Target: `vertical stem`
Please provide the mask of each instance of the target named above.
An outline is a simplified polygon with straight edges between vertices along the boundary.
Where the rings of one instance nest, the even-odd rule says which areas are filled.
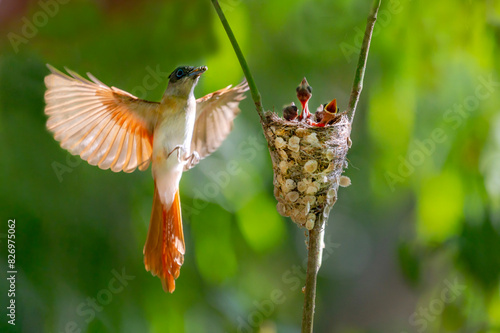
[[[367,20],[367,24],[364,35],[354,79],[349,102],[347,110],[351,123],[353,121],[359,97],[363,87],[363,82],[366,66],[369,50],[372,35],[378,12],[382,0],[374,0],[370,13]]]
[[[227,34],[230,41],[236,54],[248,83],[251,93],[253,99],[258,113],[262,121],[264,118],[264,111],[261,100],[261,96],[257,88],[247,63],[241,50],[226,18],[217,0],[212,0],[213,5]]]
[[[321,215],[320,219],[315,225],[313,229],[309,231],[308,250],[308,260],[306,276],[305,292],[302,323],[302,333],[313,333],[313,329],[315,305],[317,277],[317,275],[321,262],[323,247],[324,230],[326,222],[328,218]],[[351,94],[347,110],[351,123],[352,123],[359,98],[363,85],[363,81],[371,38],[377,17],[378,10],[382,0],[374,0],[368,17],[367,24],[357,66]]]
[[[309,231],[308,248],[308,259],[305,286],[305,291],[303,312],[302,325],[302,333],[312,333],[313,329],[315,306],[317,276],[321,263],[324,239],[324,232],[326,221],[329,219],[321,214],[321,217],[312,230]]]

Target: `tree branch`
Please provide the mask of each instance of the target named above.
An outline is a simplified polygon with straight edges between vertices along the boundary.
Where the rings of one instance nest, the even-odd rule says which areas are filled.
[[[347,112],[351,123],[353,121],[359,97],[363,87],[363,82],[366,66],[370,45],[372,35],[378,12],[382,0],[374,0],[372,6],[371,10],[368,17],[367,24],[361,48],[352,88],[350,98],[348,105]]]
[[[241,50],[226,18],[217,0],[212,0],[212,3],[215,9],[226,32],[235,52],[247,80],[256,109],[262,121],[264,118],[264,110],[262,105],[261,96],[258,90],[249,68],[247,63]]]

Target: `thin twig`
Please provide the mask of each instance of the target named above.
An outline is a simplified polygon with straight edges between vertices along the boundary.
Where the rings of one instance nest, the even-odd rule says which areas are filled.
[[[262,121],[264,118],[264,110],[262,105],[261,96],[258,90],[249,68],[247,63],[241,50],[226,18],[217,0],[212,0],[213,5],[217,13],[226,32],[236,54],[248,83],[251,93],[253,99],[258,113]]]
[[[348,105],[347,112],[349,116],[351,124],[353,121],[359,97],[363,87],[363,82],[366,66],[369,50],[372,35],[378,12],[382,0],[374,0],[370,13],[368,17],[366,29],[364,35],[354,79],[351,93],[350,98]]]
[[[316,290],[317,274],[321,264],[322,253],[323,249],[323,242],[325,225],[328,218],[321,214],[320,220],[315,225],[313,229],[309,231],[308,250],[308,260],[306,278],[305,292],[302,323],[302,333],[313,333]],[[368,19],[363,41],[356,70],[354,81],[347,111],[351,124],[353,119],[359,96],[362,90],[364,76],[368,54],[371,38],[381,0],[374,0]]]
[[[308,259],[305,286],[305,291],[302,324],[302,333],[307,332],[313,332],[313,328],[315,308],[316,287],[317,279],[317,275],[321,262],[324,240],[324,231],[326,222],[328,218],[321,215],[317,224],[316,223],[313,229],[309,231],[308,250]]]

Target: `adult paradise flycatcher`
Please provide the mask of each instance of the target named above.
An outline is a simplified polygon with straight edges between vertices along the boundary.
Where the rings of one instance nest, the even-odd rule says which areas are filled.
[[[172,293],[175,288],[175,280],[179,275],[185,252],[179,193],[179,184],[183,171],[188,170],[219,147],[231,130],[234,119],[239,112],[239,102],[245,98],[244,93],[248,88],[246,81],[233,88],[229,86],[198,99],[194,98],[194,89],[201,75],[208,67],[179,67],[170,74],[167,88],[160,103],[140,99],[120,89],[105,85],[89,73],[90,81],[67,69],[69,76],[48,65],[52,73],[44,78],[47,89],[45,94],[47,122],[47,127],[63,148],[102,169],[110,169],[115,172],[123,171],[146,170],[151,162],[154,181],[154,198],[147,240],[143,251],[146,270],[161,278],[164,290]]]

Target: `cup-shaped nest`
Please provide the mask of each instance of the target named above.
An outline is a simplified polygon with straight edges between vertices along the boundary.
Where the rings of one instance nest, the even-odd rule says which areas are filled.
[[[344,114],[339,114],[338,118],[333,125],[318,127],[309,125],[304,122],[288,121],[271,112],[267,112],[263,126],[273,164],[274,176],[274,195],[278,201],[277,210],[283,216],[291,217],[294,222],[311,230],[320,217],[327,217],[337,197],[337,192],[343,170],[347,167],[346,156],[350,143],[349,138],[351,127],[348,117]]]

